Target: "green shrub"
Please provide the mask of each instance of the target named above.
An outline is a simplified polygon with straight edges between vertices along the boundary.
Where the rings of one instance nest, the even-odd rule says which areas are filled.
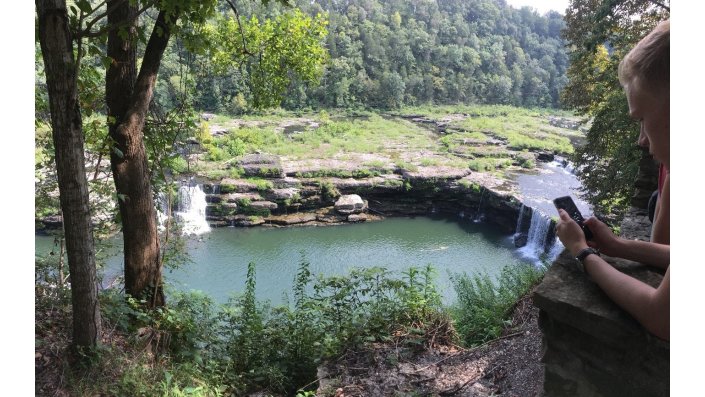
[[[203,121],[200,126],[197,132],[196,138],[200,144],[205,145],[211,144],[213,142],[213,138],[211,134],[210,129],[208,122]]]
[[[495,163],[492,159],[486,158],[482,158],[480,159],[474,159],[469,161],[468,165],[470,169],[477,172],[490,171],[495,171]]]
[[[518,164],[523,168],[525,168],[530,169],[535,167],[535,162],[534,157],[532,154],[528,153],[520,153],[517,157]]]
[[[205,146],[207,153],[207,157],[206,155],[207,160],[212,161],[220,161],[225,160],[228,156],[227,152],[221,148],[215,145],[210,144]]]
[[[224,141],[222,145],[224,150],[232,157],[240,156],[245,153],[246,149],[244,142],[237,137],[229,136],[223,140]]]
[[[486,274],[475,274],[471,276],[464,274],[453,274],[451,279],[458,298],[453,310],[453,316],[456,321],[456,327],[465,344],[469,346],[477,345],[500,336],[502,331],[509,323],[512,309],[518,300],[527,293],[542,279],[545,270],[529,265],[505,265],[496,283]]]
[[[341,194],[332,182],[325,180],[323,181],[319,181],[319,183],[321,198],[324,201],[329,201],[337,199]]]
[[[274,188],[274,185],[272,181],[264,179],[258,178],[249,178],[248,181],[255,184],[257,190],[260,191],[265,191],[270,190]]]
[[[339,356],[349,349],[359,349],[376,342],[383,342],[411,348],[422,348],[431,343],[456,343],[456,334],[448,316],[444,314],[434,282],[435,272],[430,265],[420,268],[410,268],[397,277],[383,268],[352,269],[348,275],[313,278],[309,270],[309,263],[303,258],[294,281],[290,301],[277,308],[255,299],[256,286],[255,265],[249,263],[244,292],[217,306],[201,293],[170,293],[169,306],[146,310],[144,303],[112,290],[100,294],[104,321],[118,333],[148,335],[140,342],[128,336],[126,345],[107,347],[90,373],[79,379],[69,378],[72,395],[197,396],[246,395],[256,391],[278,395],[305,394],[300,385],[315,384],[317,368],[324,359]],[[142,343],[150,344],[154,355],[143,354],[146,348]]]
[[[180,174],[188,171],[188,162],[183,157],[179,156],[172,158],[169,164],[170,167],[175,174]]]
[[[238,206],[239,207],[246,208],[250,206],[251,202],[252,201],[248,198],[246,197],[242,197],[237,199],[236,198],[236,203]]]

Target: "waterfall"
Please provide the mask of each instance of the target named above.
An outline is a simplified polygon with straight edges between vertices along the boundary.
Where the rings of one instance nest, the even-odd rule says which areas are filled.
[[[484,194],[485,190],[487,190],[483,187],[481,187],[480,202],[479,200],[478,208],[474,217],[473,222],[477,223],[482,221],[483,217],[483,215],[481,211]]]
[[[166,226],[166,222],[170,213],[169,203],[166,194],[163,192],[159,192],[156,198],[155,202],[156,206],[157,222],[158,229],[160,232],[165,230]]]
[[[174,215],[181,222],[182,234],[187,235],[193,234],[198,235],[210,231],[210,227],[206,219],[206,196],[199,184],[184,184],[179,188],[178,195],[178,208]]]
[[[522,224],[526,206],[522,203],[520,210],[519,215],[517,222],[517,228],[516,226],[515,236],[518,236],[521,232]]]
[[[537,210],[533,210],[530,224],[528,232],[526,245],[518,250],[521,254],[536,261],[543,259],[547,259],[551,261],[560,253],[561,243],[554,243],[555,237],[551,231],[551,219]],[[521,221],[521,220],[518,221],[518,225]],[[519,230],[519,224],[517,229]]]

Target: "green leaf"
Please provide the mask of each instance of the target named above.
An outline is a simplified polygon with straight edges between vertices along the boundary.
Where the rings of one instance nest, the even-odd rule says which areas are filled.
[[[78,0],[76,3],[79,9],[85,13],[89,13],[92,12],[92,8],[88,0]]]

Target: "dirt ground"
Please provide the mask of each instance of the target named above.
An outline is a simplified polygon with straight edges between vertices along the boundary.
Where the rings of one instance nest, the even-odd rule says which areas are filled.
[[[408,357],[406,352],[394,347],[379,347],[373,350],[350,354],[325,367],[318,375],[323,377],[317,396],[354,397],[361,396],[485,396],[532,397],[540,394],[543,384],[543,366],[540,361],[541,351],[541,334],[537,324],[538,309],[532,305],[529,295],[518,303],[512,318],[512,324],[502,337],[472,349],[465,349],[458,347],[441,347]]]

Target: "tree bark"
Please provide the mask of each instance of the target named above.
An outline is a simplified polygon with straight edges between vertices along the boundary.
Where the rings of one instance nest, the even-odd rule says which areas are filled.
[[[98,289],[96,274],[95,258],[84,155],[84,136],[82,130],[82,123],[77,91],[77,65],[73,52],[72,36],[69,27],[66,5],[64,0],[36,0],[40,44],[44,62],[51,116],[52,136],[55,149],[55,157],[69,268],[70,273],[73,317],[73,345],[79,347],[93,347],[98,344],[101,331],[101,319],[97,295]]]
[[[134,80],[135,58],[135,41],[132,35],[120,36],[119,29],[111,32],[108,38],[108,56],[114,59],[106,74],[106,97],[109,117],[115,119],[108,129],[114,145],[111,151],[111,166],[118,196],[124,238],[125,280],[126,292],[132,296],[148,298],[149,306],[162,306],[165,302],[162,286],[160,253],[155,210],[143,131],[145,121],[153,93],[159,67],[170,37],[170,26],[166,22],[166,12],[160,11],[145,51],[139,74]],[[125,1],[109,17],[109,24],[118,24],[133,29],[135,21],[132,17],[136,10]],[[178,15],[170,14],[170,21],[174,24]]]

